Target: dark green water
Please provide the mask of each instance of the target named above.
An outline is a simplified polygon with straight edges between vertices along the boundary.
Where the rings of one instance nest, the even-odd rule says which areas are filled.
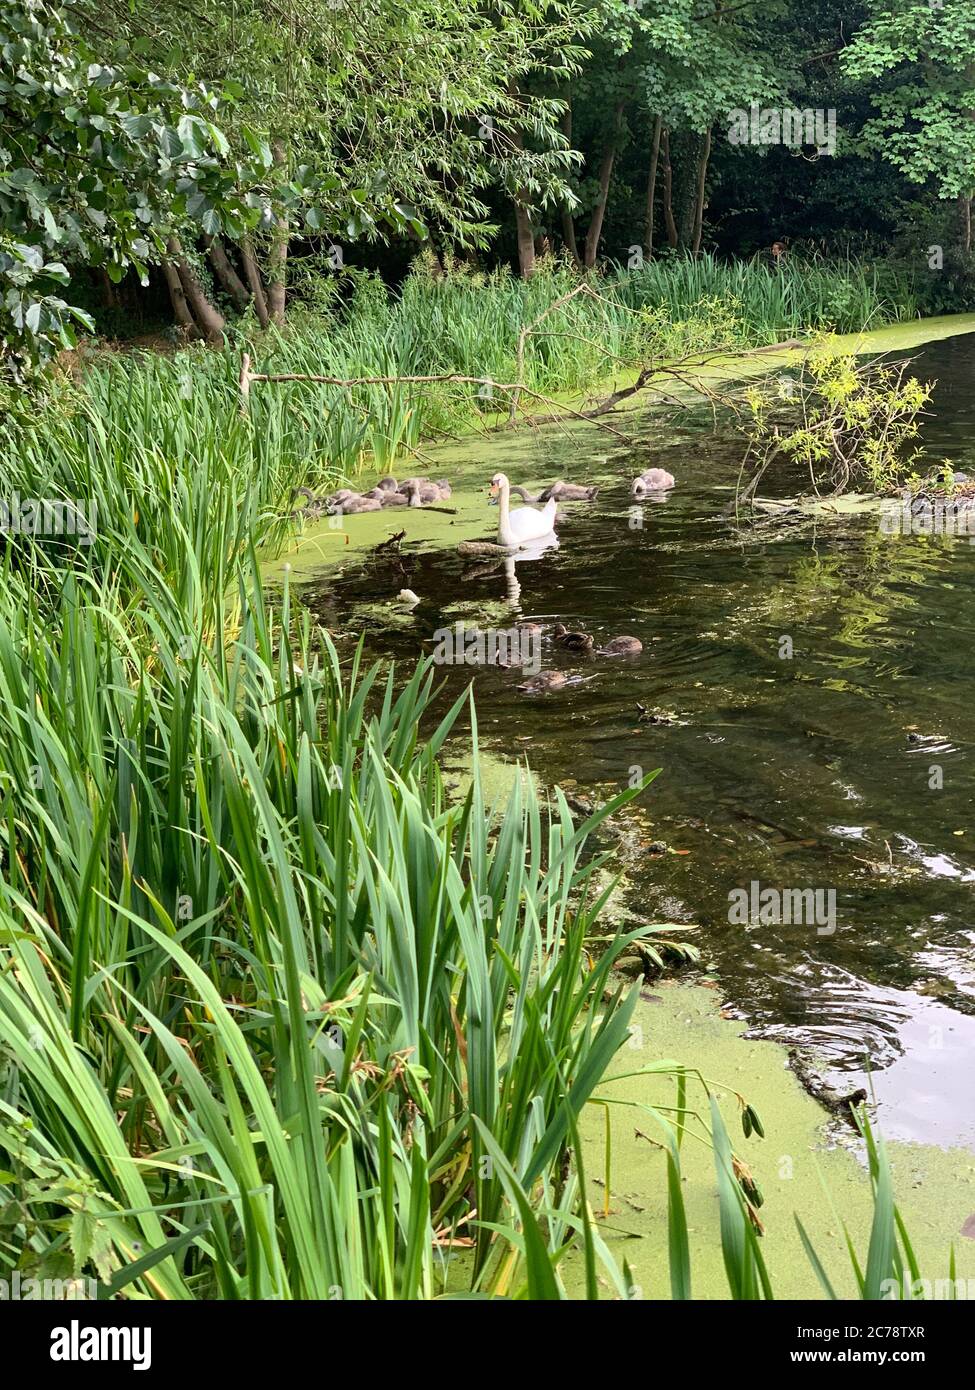
[[[535,698],[518,692],[516,670],[473,669],[482,741],[492,750],[527,756],[540,777],[598,797],[626,783],[634,767],[663,769],[631,820],[625,853],[628,906],[643,919],[701,924],[695,939],[728,1007],[748,1019],[754,1032],[810,1048],[849,1080],[869,1066],[887,1136],[975,1146],[975,825],[972,750],[975,733],[971,648],[975,637],[975,549],[965,540],[881,535],[876,518],[856,517],[811,526],[740,530],[724,511],[741,451],[707,421],[665,449],[654,448],[655,424],[637,458],[613,446],[608,466],[592,460],[608,448],[605,435],[543,433],[508,470],[513,481],[587,480],[608,470],[617,479],[591,504],[567,504],[558,549],[515,565],[521,618],[584,628],[599,640],[624,632],[642,639],[643,655],[625,660],[571,656],[543,640],[543,663],[594,678]],[[424,598],[407,628],[370,630],[370,652],[411,660],[456,613],[443,614],[460,600],[490,613],[512,590],[504,569],[462,561],[451,549],[412,554],[407,543],[401,560],[368,559],[309,589],[309,597],[332,629],[356,629],[356,604],[386,600],[406,584]],[[924,439],[935,454],[975,473],[975,341],[959,337],[934,346],[920,357],[917,371],[939,382]],[[728,893],[756,880],[764,887],[835,890],[837,930],[827,936],[811,925],[732,925]],[[680,484],[664,503],[642,509],[642,526],[632,526],[626,482],[650,462],[665,464]],[[451,697],[472,677],[471,667],[443,669]],[[673,720],[652,725],[638,719],[638,703]],[[792,638],[793,658],[780,657],[782,636]],[[653,841],[687,853],[649,852]],[[485,510],[485,536],[497,514]]]

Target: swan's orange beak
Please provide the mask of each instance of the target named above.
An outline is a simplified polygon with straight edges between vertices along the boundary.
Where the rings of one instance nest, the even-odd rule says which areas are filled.
[[[499,486],[495,483],[491,483],[488,490],[491,497],[497,497],[499,493]]]

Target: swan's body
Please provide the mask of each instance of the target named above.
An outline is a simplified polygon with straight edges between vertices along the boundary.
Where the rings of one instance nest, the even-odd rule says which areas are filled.
[[[331,514],[355,514],[373,511],[381,509],[383,503],[374,497],[353,494],[337,501],[338,495],[331,497],[328,509]]]
[[[633,481],[631,491],[632,497],[639,498],[651,493],[658,493],[672,489],[675,485],[675,480],[672,474],[661,468],[652,468],[646,470]]]
[[[498,534],[500,543],[509,547],[519,547],[526,543],[547,537],[553,533],[557,510],[557,503],[553,498],[539,511],[527,506],[510,510],[510,484],[506,475],[499,473],[492,478],[490,489],[492,495],[498,498],[499,516]]]
[[[509,485],[510,493],[518,495],[522,501],[529,503],[546,502],[553,499],[558,501],[593,500],[599,491],[597,486],[584,486],[557,480],[537,494],[533,494],[521,485]]]
[[[391,490],[378,484],[363,495],[367,498],[378,501],[381,507],[385,507],[407,505],[410,499],[406,494]]]

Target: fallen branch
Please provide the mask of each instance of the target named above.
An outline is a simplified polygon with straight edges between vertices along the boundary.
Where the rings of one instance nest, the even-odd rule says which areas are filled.
[[[507,425],[513,425],[521,398],[526,395],[548,409],[544,422],[551,423],[573,419],[594,422],[626,443],[629,437],[604,421],[603,417],[623,402],[652,387],[659,378],[670,378],[717,406],[735,407],[734,397],[710,387],[692,373],[730,355],[743,358],[783,351],[803,345],[796,339],[753,349],[739,349],[728,345],[689,353],[675,361],[646,364],[640,369],[634,382],[613,391],[594,407],[582,410],[567,406],[524,384],[524,348],[528,336],[548,315],[578,294],[585,294],[597,300],[603,299],[587,285],[580,285],[554,303],[519,334],[516,362],[518,380],[504,384],[487,377],[454,372],[413,375],[379,375],[348,378],[316,373],[264,373],[252,371],[250,354],[243,353],[238,380],[241,414],[248,414],[251,386],[255,383],[279,384],[305,382],[349,389],[364,386],[403,386],[464,385],[500,391],[510,397]],[[680,399],[668,396],[669,403],[681,406]]]

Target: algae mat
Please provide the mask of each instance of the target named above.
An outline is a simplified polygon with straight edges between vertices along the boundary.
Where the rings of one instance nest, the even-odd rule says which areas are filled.
[[[628,1262],[642,1298],[669,1298],[665,1156],[653,1143],[662,1133],[649,1108],[674,1106],[674,1080],[659,1076],[623,1076],[666,1057],[702,1072],[718,1097],[735,1151],[749,1167],[764,1196],[762,1249],[777,1300],[824,1296],[801,1245],[793,1214],[798,1214],[839,1296],[853,1298],[857,1291],[842,1233],[845,1222],[863,1266],[868,1246],[873,1204],[860,1141],[848,1126],[832,1121],[789,1069],[785,1051],[775,1043],[743,1038],[744,1024],[721,1017],[715,993],[701,986],[658,981],[644,989],[634,1017],[632,1035],[594,1095],[613,1102],[608,1109],[611,1132],[610,1215],[604,1215],[605,1127],[603,1106],[586,1107],[583,1147],[591,1203],[604,1238],[619,1263]],[[975,1156],[966,1150],[888,1143],[896,1196],[925,1280],[948,1280],[950,1247],[954,1245],[957,1279],[975,1279],[975,1240],[961,1233],[975,1209]],[[683,1192],[691,1243],[693,1294],[696,1298],[728,1298],[718,1234],[719,1212],[712,1154],[703,1142],[686,1136],[682,1149]],[[743,1138],[735,1092],[740,1091],[761,1117],[766,1137]],[[689,1081],[687,1102],[707,1114],[706,1096]],[[570,1287],[578,1271],[575,1260],[566,1273]]]

